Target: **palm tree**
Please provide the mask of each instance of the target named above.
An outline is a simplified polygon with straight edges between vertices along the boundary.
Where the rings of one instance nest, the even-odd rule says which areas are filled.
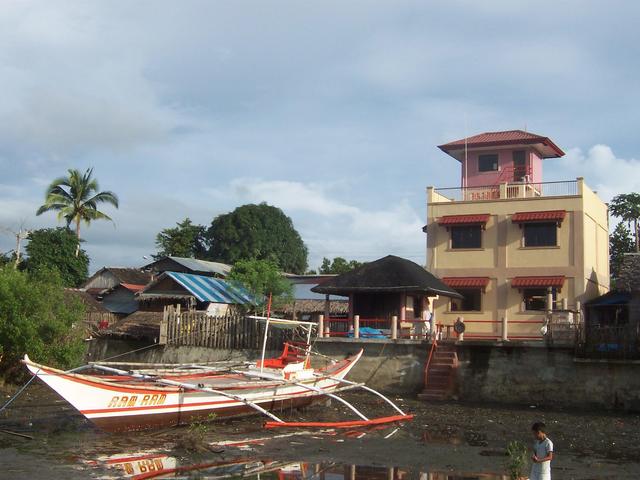
[[[55,179],[46,190],[45,203],[35,212],[38,216],[47,211],[54,210],[58,211],[58,220],[65,219],[68,227],[73,223],[75,227],[75,232],[78,239],[78,246],[76,250],[76,256],[78,255],[80,242],[80,226],[83,221],[88,225],[94,220],[103,219],[113,221],[109,216],[98,210],[98,203],[108,203],[118,208],[118,197],[112,191],[99,191],[98,181],[92,177],[93,168],[89,168],[83,175],[78,169],[68,169],[68,176]]]

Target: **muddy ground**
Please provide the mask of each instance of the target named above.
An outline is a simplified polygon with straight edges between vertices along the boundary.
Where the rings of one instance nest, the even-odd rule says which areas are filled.
[[[243,457],[323,463],[329,461],[345,465],[390,466],[404,467],[416,472],[485,473],[504,474],[504,448],[512,439],[531,444],[530,426],[533,421],[545,421],[555,445],[556,457],[553,464],[553,479],[640,479],[640,416],[629,414],[540,409],[535,406],[512,407],[455,403],[426,403],[411,399],[395,399],[402,408],[416,415],[413,421],[400,427],[369,431],[334,432],[297,432],[261,429],[262,419],[255,417],[210,424],[198,428],[180,427],[159,431],[111,435],[98,431],[62,399],[42,385],[34,384],[28,388],[25,394],[0,415],[0,429],[28,435],[31,439],[0,432],[0,478],[99,478],[103,472],[95,464],[95,459],[113,455],[132,455],[150,451],[162,451],[176,458],[184,465],[213,460],[220,461]],[[299,420],[342,420],[353,417],[335,403],[328,405],[319,405],[300,411],[282,412],[285,418]],[[374,397],[351,393],[348,397],[371,417],[391,414],[390,410]],[[5,388],[2,404],[16,389]],[[241,443],[231,447],[228,442]]]

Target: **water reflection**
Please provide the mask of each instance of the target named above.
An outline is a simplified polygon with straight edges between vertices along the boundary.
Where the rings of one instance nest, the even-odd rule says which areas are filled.
[[[344,465],[329,463],[283,462],[268,460],[258,460],[246,458],[223,461],[182,462],[177,458],[166,454],[156,453],[157,454],[119,455],[101,458],[95,461],[87,462],[97,468],[106,468],[112,473],[98,477],[103,479],[120,478],[130,478],[136,480],[158,478],[188,478],[211,479],[239,478],[263,480],[403,480],[507,480],[508,476],[477,473],[430,472],[413,470],[408,468]]]

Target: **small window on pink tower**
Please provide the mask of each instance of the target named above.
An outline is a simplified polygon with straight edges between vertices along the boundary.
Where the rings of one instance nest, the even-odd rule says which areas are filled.
[[[482,154],[478,156],[478,172],[487,172],[498,171],[498,154]]]

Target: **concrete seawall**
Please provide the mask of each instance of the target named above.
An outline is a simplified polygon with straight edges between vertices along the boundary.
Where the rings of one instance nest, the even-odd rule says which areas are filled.
[[[571,407],[585,409],[611,409],[640,412],[640,362],[614,362],[582,361],[574,358],[572,349],[521,344],[495,345],[465,343],[457,345],[459,364],[456,377],[456,396],[463,401],[526,405]],[[352,380],[365,383],[372,387],[391,394],[414,395],[422,390],[425,363],[431,344],[400,340],[394,342],[373,339],[363,340],[341,338],[337,339],[320,339],[313,345],[316,351],[331,358],[340,359],[363,348],[365,354],[348,377]],[[112,360],[138,362],[172,363],[208,362],[226,360],[256,360],[260,353],[252,350],[222,350],[193,347],[169,347],[155,346]],[[103,359],[139,348],[146,345],[116,340],[97,339],[90,343],[87,360]],[[281,352],[270,352],[270,356],[277,356]]]

